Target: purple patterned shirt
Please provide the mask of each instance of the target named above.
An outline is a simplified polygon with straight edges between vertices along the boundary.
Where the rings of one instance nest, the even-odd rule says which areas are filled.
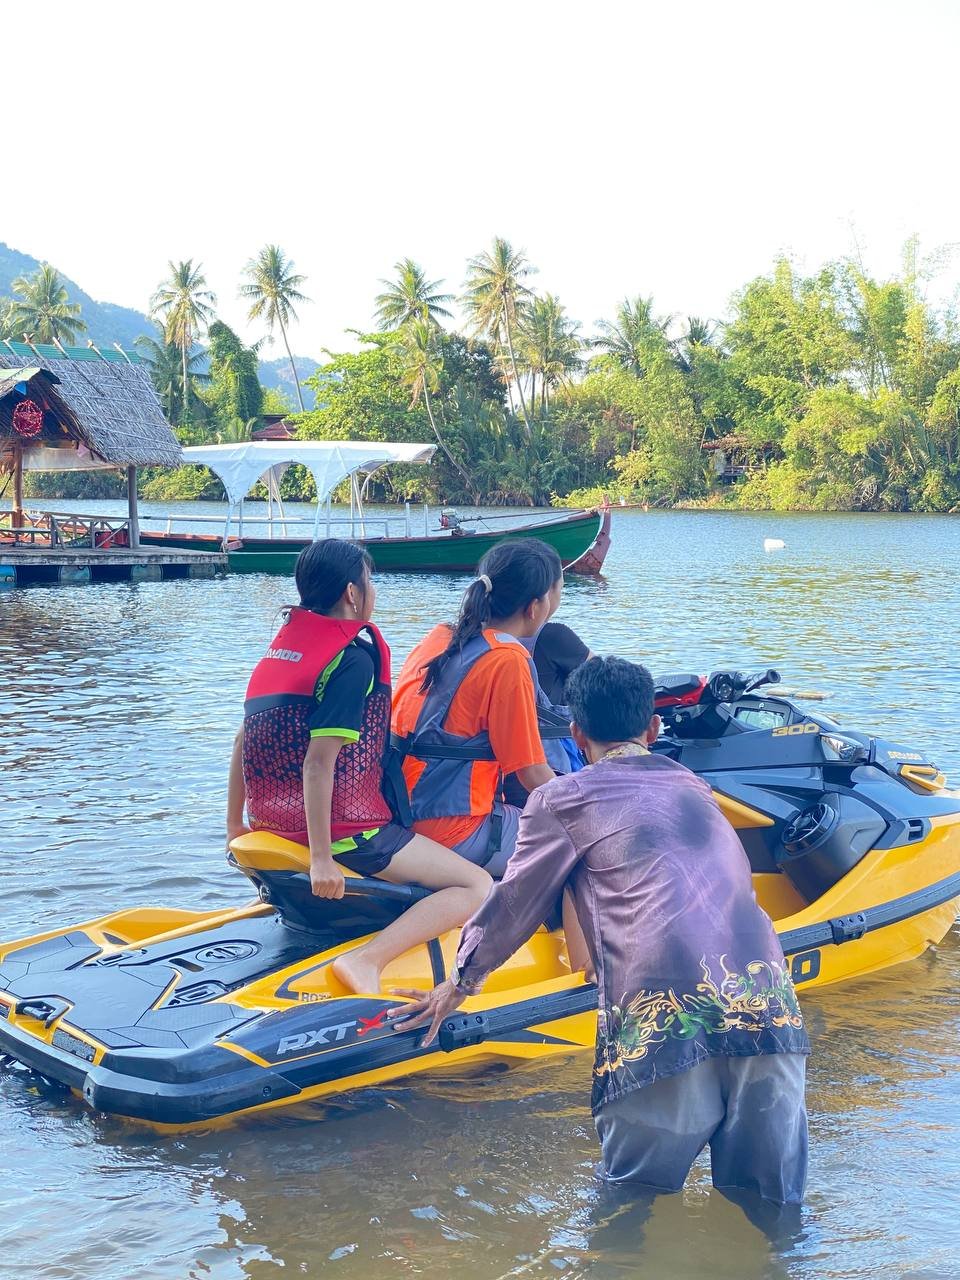
[[[533,792],[521,818],[519,839],[504,876],[464,928],[457,958],[463,988],[472,992],[536,931],[568,883],[593,961],[599,990],[599,1015],[592,1106],[694,1066],[709,1056],[810,1052],[802,1017],[773,925],[755,899],[748,859],[734,830],[719,808],[707,784],[686,768],[662,755],[644,753],[609,757],[577,773],[559,777]]]

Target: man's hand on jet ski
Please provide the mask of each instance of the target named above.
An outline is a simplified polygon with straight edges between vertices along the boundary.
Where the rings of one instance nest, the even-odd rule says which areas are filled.
[[[313,896],[328,899],[342,899],[345,891],[345,879],[342,871],[331,855],[312,855],[310,865],[310,877]]]
[[[394,1031],[406,1031],[417,1028],[429,1023],[429,1031],[420,1046],[425,1049],[437,1038],[443,1019],[460,1006],[467,997],[467,993],[447,979],[429,992],[412,989],[394,989],[394,994],[410,997],[412,1003],[394,1007],[388,1010],[387,1017],[395,1022]]]

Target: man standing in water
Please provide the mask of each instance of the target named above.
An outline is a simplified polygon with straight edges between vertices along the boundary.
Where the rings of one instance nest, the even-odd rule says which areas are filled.
[[[593,658],[572,674],[566,688],[574,737],[591,764],[580,772],[556,778],[532,792],[520,822],[519,839],[504,876],[463,929],[456,965],[447,980],[429,993],[407,992],[416,1002],[391,1010],[401,1029],[427,1024],[430,1044],[443,1020],[536,930],[567,883],[587,940],[599,989],[599,1017],[592,1099],[606,1179],[660,1191],[679,1191],[698,1152],[710,1144],[713,1182],[718,1189],[753,1191],[777,1203],[800,1203],[806,1175],[805,1055],[810,1051],[798,1004],[772,923],[755,901],[748,862],[736,833],[720,811],[707,785],[682,765],[647,749],[660,732],[647,669],[616,658]]]

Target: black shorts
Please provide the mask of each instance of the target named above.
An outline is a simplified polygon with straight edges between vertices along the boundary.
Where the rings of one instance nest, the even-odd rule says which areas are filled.
[[[388,823],[369,836],[359,835],[352,838],[354,845],[352,849],[335,852],[333,856],[338,863],[357,874],[370,877],[375,876],[388,867],[393,857],[414,838],[415,832],[394,823]],[[345,841],[337,841],[341,846]]]

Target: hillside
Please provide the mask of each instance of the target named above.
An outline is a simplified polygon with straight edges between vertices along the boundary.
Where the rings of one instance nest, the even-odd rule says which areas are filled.
[[[284,356],[266,360],[260,359],[258,371],[260,381],[264,387],[275,387],[284,393],[292,408],[298,408],[296,390],[290,368],[289,360]],[[321,366],[311,358],[296,355],[294,358],[301,381],[312,374]],[[314,407],[315,397],[311,389],[304,387],[302,391],[305,408],[309,410]]]
[[[71,300],[80,303],[84,320],[88,327],[83,339],[90,338],[97,344],[111,345],[115,342],[125,347],[131,347],[138,336],[152,332],[152,326],[146,316],[132,309],[114,304],[96,301],[73,281],[61,272]],[[12,281],[21,275],[33,275],[42,263],[29,255],[21,253],[0,242],[0,297],[10,297]]]
[[[80,339],[81,344],[91,338],[98,346],[116,343],[125,348],[133,348],[137,336],[154,333],[154,326],[145,314],[130,308],[107,302],[96,301],[64,273],[60,271],[71,301],[80,303],[87,330]],[[10,296],[12,283],[18,276],[35,274],[41,264],[40,260],[16,250],[0,241],[0,300]],[[259,376],[264,386],[277,387],[285,393],[292,406],[296,407],[296,394],[288,362],[285,357],[259,361]],[[317,362],[297,355],[295,359],[301,378],[309,376],[318,366]],[[304,389],[304,401],[309,409],[313,404],[313,394]]]

